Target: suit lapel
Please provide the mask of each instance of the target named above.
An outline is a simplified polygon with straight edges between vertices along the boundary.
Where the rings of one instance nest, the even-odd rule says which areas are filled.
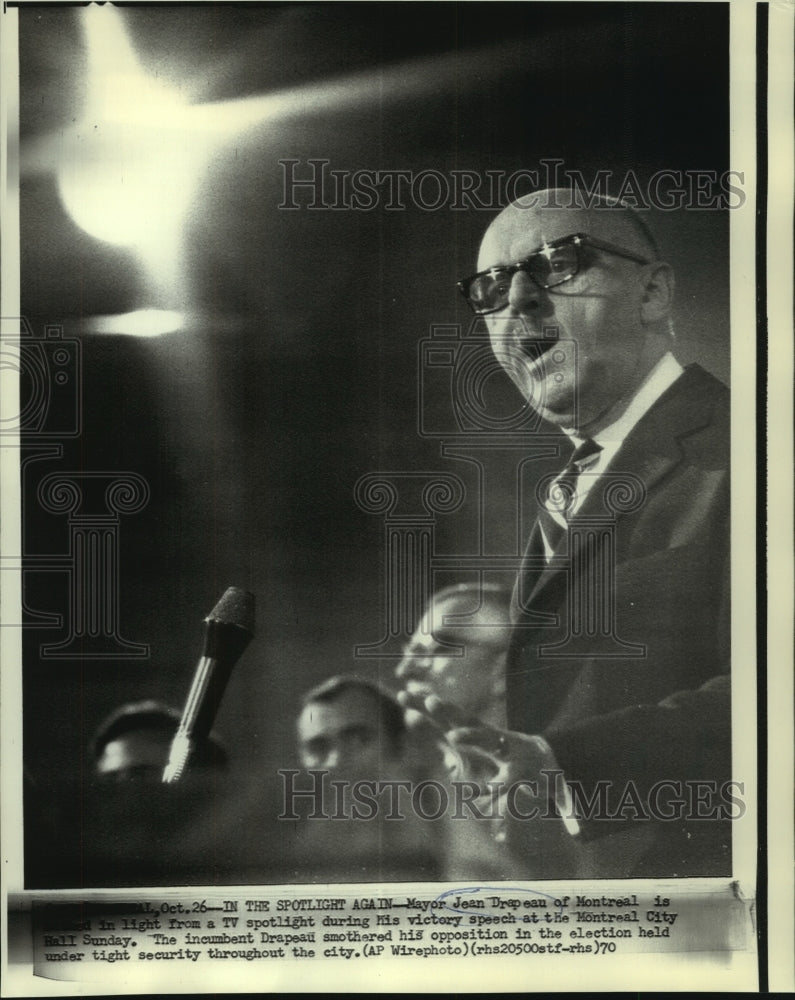
[[[683,460],[681,438],[709,424],[713,406],[709,392],[698,392],[698,383],[709,378],[699,366],[691,364],[641,419],[628,436],[605,472],[605,476],[618,476],[622,473],[636,477],[643,485],[646,495]],[[560,607],[569,573],[570,560],[568,533],[564,533],[551,560],[543,569],[522,569],[525,607],[532,611],[548,615]],[[575,520],[612,516],[618,524],[624,515],[619,512],[611,514],[604,505],[604,488],[609,480],[600,478],[589,492]],[[540,526],[536,521],[525,555],[537,555],[544,552]]]
[[[715,409],[725,397],[725,387],[697,366],[690,366],[635,426],[610,464],[608,472],[623,472],[638,477],[647,492],[657,491],[680,463],[687,461],[688,449],[687,436],[712,423]],[[553,636],[533,627],[515,629],[508,656],[507,677],[507,704],[510,727],[523,732],[543,732],[560,711],[587,661],[581,659],[546,659],[537,657],[537,648]],[[520,576],[532,589],[524,592],[524,621],[532,623],[535,616],[559,616],[567,613],[567,589],[569,582],[568,540],[564,538],[551,563],[532,575],[523,567]],[[632,556],[631,532],[627,531],[627,519],[643,513],[643,506],[635,513],[616,516],[617,535],[628,557]],[[605,516],[606,512],[599,495],[603,491],[597,486],[597,492],[588,498],[579,516]],[[538,528],[534,528],[526,555],[536,557],[540,551]]]
[[[683,373],[652,406],[632,430],[605,471],[605,477],[627,474],[640,480],[647,494],[683,460],[682,439],[709,424],[714,404],[708,391],[699,391],[699,382],[708,377],[698,365],[690,365]],[[597,517],[609,514],[603,499],[605,486],[609,480],[596,482],[577,514],[577,518]],[[623,515],[618,511],[614,516],[619,520]]]
[[[558,572],[557,568],[546,563],[546,552],[540,523],[537,519],[533,526],[528,544],[523,555],[522,567],[517,577],[514,593],[514,605],[520,612],[520,618],[525,624],[552,625],[556,624],[556,617],[545,611],[538,599],[537,595],[544,581]]]

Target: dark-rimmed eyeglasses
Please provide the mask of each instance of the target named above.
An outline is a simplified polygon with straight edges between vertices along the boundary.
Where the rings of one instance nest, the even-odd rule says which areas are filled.
[[[507,307],[513,276],[520,271],[526,274],[542,289],[549,289],[567,282],[577,275],[583,266],[583,247],[589,247],[613,254],[640,264],[649,264],[649,259],[615,245],[595,239],[586,234],[577,233],[547,243],[525,259],[509,265],[496,266],[459,281],[458,287],[475,313],[481,315],[495,312]]]

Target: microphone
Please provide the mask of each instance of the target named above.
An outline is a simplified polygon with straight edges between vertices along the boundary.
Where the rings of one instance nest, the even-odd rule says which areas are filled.
[[[237,587],[229,587],[205,620],[206,625],[204,647],[195,672],[180,722],[171,744],[168,760],[162,778],[162,783],[173,783],[179,780],[188,763],[196,743],[208,736],[233,667],[254,635],[255,598],[252,593]]]

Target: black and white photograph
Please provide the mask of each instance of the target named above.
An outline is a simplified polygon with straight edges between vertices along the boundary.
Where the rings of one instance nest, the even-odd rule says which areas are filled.
[[[51,979],[81,990],[185,989],[294,989],[327,990],[330,979],[381,992],[397,979],[474,990],[504,960],[505,989],[558,988],[645,988],[659,972],[674,990],[761,989],[759,943],[760,776],[767,760],[758,581],[764,581],[764,455],[765,221],[771,217],[762,126],[769,36],[793,14],[738,2],[18,4],[3,13],[5,71],[19,87],[6,108],[5,214],[18,226],[17,294],[4,274],[2,370],[19,388],[3,415],[3,661],[6,902],[13,963],[33,965],[33,996]]]

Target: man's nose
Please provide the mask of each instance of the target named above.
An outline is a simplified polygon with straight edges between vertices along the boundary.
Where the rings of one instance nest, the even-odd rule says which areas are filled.
[[[519,314],[526,310],[538,307],[544,290],[527,274],[523,271],[517,271],[512,278],[508,295],[508,304],[514,312]]]

